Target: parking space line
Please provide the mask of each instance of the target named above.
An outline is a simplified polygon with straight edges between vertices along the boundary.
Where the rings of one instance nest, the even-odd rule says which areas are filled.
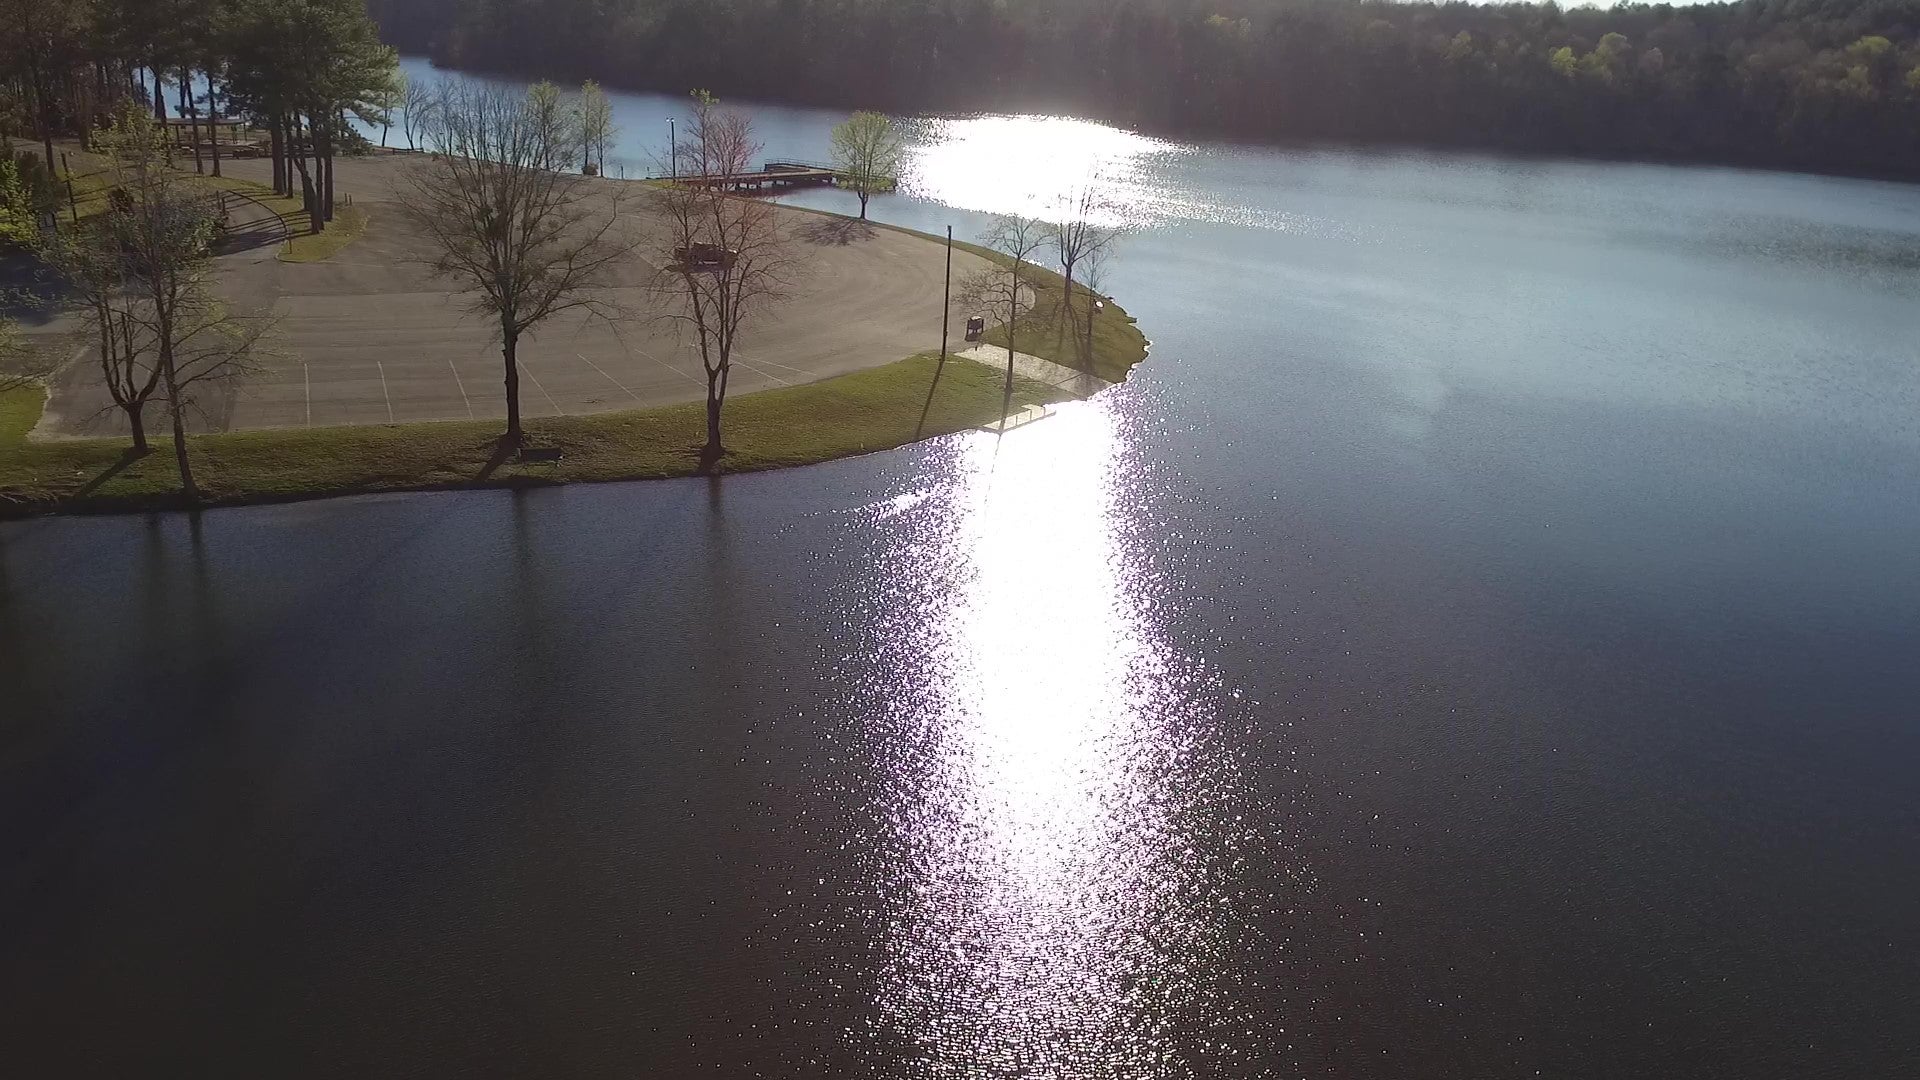
[[[577,357],[620,389],[636,402],[643,402],[640,397],[582,354],[575,353]]]
[[[630,352],[638,353],[642,357],[678,375],[697,386],[705,387],[704,381],[659,358],[646,350],[631,346],[626,346]]]
[[[810,376],[816,374],[808,370],[760,357],[755,363],[763,364],[786,369],[786,370]],[[736,348],[732,354],[736,362],[746,362],[744,355]]]
[[[462,396],[469,419],[473,419],[474,415],[470,400],[464,388],[464,384],[452,360],[448,360],[449,367],[454,376],[458,388]]]
[[[379,371],[380,376],[390,424],[395,422],[394,413],[383,364],[377,361],[376,366]]]
[[[564,410],[560,408],[551,394],[547,392],[532,371],[529,364],[520,364],[521,368],[533,382],[537,389],[546,397],[558,415],[566,415]]]
[[[745,367],[749,370],[754,371],[772,380],[782,386],[790,386],[795,384],[774,374],[747,361],[736,352],[731,359],[732,363]]]

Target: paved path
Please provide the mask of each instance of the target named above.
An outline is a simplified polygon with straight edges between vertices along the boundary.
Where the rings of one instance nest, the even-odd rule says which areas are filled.
[[[339,160],[337,190],[369,214],[368,233],[325,263],[279,263],[273,244],[243,247],[218,259],[219,289],[238,311],[270,311],[278,322],[258,371],[202,394],[191,424],[197,431],[503,417],[503,363],[489,325],[463,311],[462,300],[422,265],[428,242],[400,215],[393,192],[405,169],[423,164],[415,154]],[[939,345],[944,248],[921,237],[783,209],[807,268],[788,296],[752,318],[736,351],[732,393],[796,384],[887,363]],[[660,320],[644,285],[655,269],[644,256],[663,231],[648,187],[616,180],[598,180],[597,189],[632,199],[622,224],[642,238],[641,247],[600,298],[622,313],[611,321],[576,312],[557,317],[520,344],[522,410],[529,417],[652,406],[702,398],[705,378],[689,335]],[[40,435],[103,435],[123,431],[123,419],[107,404],[97,367],[85,359],[62,371]],[[225,162],[227,174],[267,181],[269,162],[256,159]],[[984,265],[975,255],[955,252],[956,275]],[[955,326],[974,312],[955,307]]]
[[[1022,352],[1014,352],[1014,369],[1016,374],[1063,389],[1080,398],[1089,397],[1112,384],[1091,374]],[[1003,346],[977,345],[954,355],[989,366],[1004,372],[1007,364],[1007,351]]]

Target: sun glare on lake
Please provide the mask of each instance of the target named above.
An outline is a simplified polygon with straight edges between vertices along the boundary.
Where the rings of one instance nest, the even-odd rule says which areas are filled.
[[[1143,180],[1154,160],[1183,152],[1180,146],[1103,124],[1062,117],[1028,115],[914,120],[915,141],[900,185],[903,193],[943,204],[991,213],[1046,216],[1090,187],[1098,192],[1096,217],[1109,225],[1142,226],[1167,215],[1162,196]]]

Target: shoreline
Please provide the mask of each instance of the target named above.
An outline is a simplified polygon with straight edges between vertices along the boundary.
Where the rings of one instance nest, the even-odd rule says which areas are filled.
[[[41,387],[0,396],[0,520],[67,514],[134,513],[292,502],[381,493],[514,488],[675,478],[791,468],[888,450],[999,422],[1003,372],[958,355],[971,343],[952,341],[944,368],[933,351],[807,383],[730,396],[726,408],[728,453],[716,466],[703,466],[698,455],[705,401],[527,421],[527,445],[561,449],[558,463],[521,463],[500,446],[496,420],[453,420],[308,428],[267,428],[192,435],[188,444],[203,497],[191,506],[180,497],[172,455],[164,437],[151,439],[152,453],[134,458],[125,438],[27,439],[47,400]],[[1099,317],[1091,367],[1104,384],[1120,382],[1147,354],[1150,344],[1125,309],[1110,300]],[[1012,409],[1090,396],[1017,375]],[[1075,363],[1023,326],[1016,347],[1049,361]],[[1057,292],[1064,283],[1058,273],[1034,265],[1041,292]],[[870,220],[868,224],[943,244],[946,238]],[[981,343],[1005,348],[1005,327],[994,327]],[[846,221],[856,219],[815,208],[787,208]],[[993,257],[985,249],[956,240],[955,246]]]
[[[1036,116],[1065,117],[1171,142],[1214,145],[1239,150],[1289,152],[1348,152],[1360,154],[1438,154],[1489,158],[1529,164],[1556,163],[1715,169],[1920,186],[1920,170],[1875,169],[1754,155],[1720,154],[1651,149],[1633,152],[1587,152],[1576,146],[1552,147],[1519,145],[1492,139],[1356,139],[1250,131],[1226,124],[1156,122],[1150,117],[1120,115],[1083,102],[1029,97],[1020,101],[984,101],[966,105],[896,103],[876,106],[865,98],[841,99],[833,94],[772,96],[714,91],[747,107],[849,111],[872,107],[899,117],[942,119]],[[510,66],[455,66],[444,64],[425,47],[400,49],[401,57],[422,60],[442,76],[531,81],[547,77]],[[679,89],[626,80],[616,76],[596,79],[604,88],[630,94],[673,96]]]

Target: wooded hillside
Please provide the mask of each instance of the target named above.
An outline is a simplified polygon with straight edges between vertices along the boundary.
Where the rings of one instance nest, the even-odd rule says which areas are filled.
[[[1915,0],[1742,0],[1738,3],[1564,10],[1552,4],[1385,3],[1361,0],[370,0],[371,11],[391,43],[450,64],[676,92],[698,85],[729,96],[897,110],[1058,110],[1164,132],[1273,139],[1447,145],[1595,155],[1720,161],[1823,170],[1919,176],[1920,3]]]

